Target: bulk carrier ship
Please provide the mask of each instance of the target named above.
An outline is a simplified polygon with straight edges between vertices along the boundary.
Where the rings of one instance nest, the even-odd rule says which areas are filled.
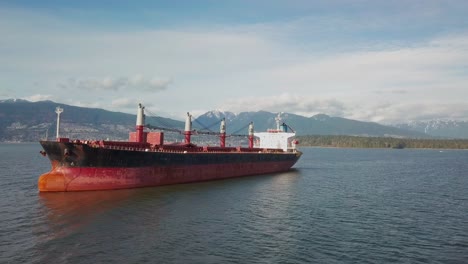
[[[140,104],[137,113],[136,132],[129,132],[129,141],[117,141],[73,140],[59,136],[60,114],[64,109],[57,107],[57,136],[56,141],[39,141],[43,148],[42,154],[50,159],[52,167],[50,171],[40,176],[38,182],[38,188],[40,192],[53,192],[107,190],[144,187],[196,182],[287,171],[298,161],[302,153],[296,149],[297,141],[293,139],[295,132],[282,122],[279,114],[276,119],[277,127],[260,133],[254,132],[253,122],[248,125],[248,147],[225,147],[226,127],[224,118],[221,122],[219,133],[209,133],[219,135],[220,146],[197,146],[191,142],[191,136],[196,132],[192,128],[191,114],[187,113],[185,128],[182,132],[185,139],[183,143],[164,143],[164,129],[158,127],[161,131],[145,131],[145,127],[152,127],[145,124],[144,106]],[[258,140],[254,146],[254,137]]]

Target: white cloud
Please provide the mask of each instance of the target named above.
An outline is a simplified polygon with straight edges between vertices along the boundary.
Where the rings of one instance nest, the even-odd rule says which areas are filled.
[[[113,100],[111,104],[112,107],[115,108],[119,109],[120,108],[132,108],[132,107],[136,109],[136,105],[139,104],[133,99],[125,98],[121,98],[119,99]]]
[[[456,75],[456,71],[464,69],[468,64],[468,51],[459,42],[467,41],[468,37],[461,40],[452,40],[446,39],[447,45],[435,45],[431,43],[415,48],[405,48],[394,50],[371,51],[373,52],[363,51],[351,52],[315,59],[311,57],[285,65],[281,65],[274,69],[265,72],[261,78],[265,79],[274,77],[276,85],[295,90],[299,89],[304,92],[314,92],[322,94],[339,92],[343,94],[352,93],[362,95],[362,92],[371,91],[402,90],[406,91],[433,88],[442,84],[446,87],[453,84],[458,86],[460,81],[468,81],[468,76],[464,74]],[[428,94],[420,95],[429,96]]]
[[[93,108],[105,108],[108,106],[96,101],[89,101],[71,100],[66,100],[65,103],[70,105],[82,107]],[[56,102],[59,103],[61,102]]]
[[[288,93],[284,93],[277,96],[253,97],[247,97],[228,100],[223,104],[222,108],[233,112],[256,111],[263,110],[273,112],[288,112],[306,116],[310,116],[321,113],[325,113],[334,116],[344,116],[347,114],[348,106],[344,103],[332,98],[324,98],[320,99],[316,97]]]
[[[358,111],[349,117],[363,120],[367,120],[389,124],[398,123],[404,121],[420,120],[421,121],[440,119],[468,120],[468,108],[465,103],[450,103],[450,104],[438,102],[418,102],[416,103],[408,103],[392,104],[368,106],[367,108],[361,108],[359,113]]]
[[[140,75],[136,75],[132,77],[122,77],[116,78],[106,77],[98,79],[81,79],[69,78],[67,82],[59,84],[60,87],[64,89],[76,90],[99,91],[107,91],[132,90],[149,91],[153,92],[167,89],[172,80],[168,78],[156,78],[147,79]]]
[[[49,100],[52,100],[53,98],[53,96],[52,95],[36,94],[35,95],[23,97],[22,99],[33,102]]]

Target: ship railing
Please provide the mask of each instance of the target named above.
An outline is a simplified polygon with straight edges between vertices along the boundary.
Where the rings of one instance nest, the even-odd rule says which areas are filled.
[[[86,144],[89,146],[95,148],[102,148],[116,150],[134,151],[147,152],[155,152],[178,153],[237,153],[241,152],[254,153],[280,153],[285,152],[281,149],[261,148],[248,148],[237,146],[239,147],[218,147],[214,146],[192,147],[183,147],[175,146],[159,145],[143,147],[129,146],[125,146],[118,144],[109,144],[104,145],[97,142],[92,141],[84,142],[80,142]],[[287,153],[288,152],[295,152],[288,149]]]

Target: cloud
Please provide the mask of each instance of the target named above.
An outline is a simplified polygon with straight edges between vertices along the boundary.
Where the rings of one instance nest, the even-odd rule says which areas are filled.
[[[59,84],[59,88],[60,87],[64,89],[75,90],[100,91],[109,91],[130,90],[150,91],[152,92],[164,90],[169,86],[172,80],[168,78],[156,78],[147,79],[141,75],[136,75],[132,77],[123,77],[115,78],[107,77],[99,79],[81,79],[69,78],[67,82]]]
[[[450,103],[450,104],[438,102],[419,102],[415,103],[398,103],[377,105],[362,107],[350,117],[362,120],[368,120],[387,124],[391,124],[409,121],[425,121],[437,119],[441,119],[445,120],[449,119],[458,120],[468,120],[468,106],[464,103]]]
[[[108,106],[98,101],[90,101],[72,100],[67,100],[66,103],[67,104],[75,106],[90,108],[105,108]]]
[[[62,102],[64,103],[75,106],[94,108],[101,108],[112,111],[124,112],[132,114],[135,114],[138,104],[141,103],[146,107],[154,107],[154,104],[150,102],[145,103],[145,102],[138,99],[130,98],[119,98],[121,99],[116,99],[109,101],[106,99],[101,99],[97,101],[93,101],[89,100],[84,101],[76,99],[71,99]]]
[[[14,91],[12,89],[6,88],[2,88],[0,91],[0,97],[7,98],[15,97],[14,95]]]
[[[415,11],[424,3],[405,11],[402,20],[399,12],[364,12],[365,16],[342,9],[344,17],[339,13],[312,15],[290,20],[276,20],[268,23],[178,27],[149,27],[121,28],[91,27],[91,23],[82,23],[35,10],[11,12],[8,8],[0,10],[0,15],[6,23],[0,23],[0,46],[9,52],[3,52],[0,72],[9,73],[0,76],[0,82],[14,88],[16,97],[34,94],[52,94],[60,101],[66,101],[72,91],[74,100],[84,105],[97,105],[107,109],[134,112],[134,103],[154,102],[158,109],[168,113],[220,108],[237,112],[251,110],[285,111],[309,116],[318,113],[375,121],[411,118],[425,118],[432,116],[460,116],[467,113],[459,98],[467,98],[468,38],[464,28],[457,28],[453,34],[446,30],[419,33],[420,29],[429,30],[423,18],[427,16],[433,26],[439,15],[433,12],[434,6],[426,8],[424,14]],[[392,4],[393,10],[401,11],[401,5]],[[450,17],[450,23],[437,25],[442,27],[457,21]]]
[[[153,112],[157,112],[159,116],[159,110],[156,105],[152,102],[151,101],[139,98],[121,98],[113,100],[112,100],[111,104],[106,108],[117,111],[122,111],[134,114],[136,113],[138,104],[140,104],[140,103],[145,107],[147,116],[151,116],[156,114]]]
[[[374,91],[374,93],[379,94],[406,94],[409,92],[405,90],[401,90],[395,89],[396,90],[381,91],[383,90]]]
[[[256,111],[263,110],[273,112],[288,112],[307,116],[311,116],[320,113],[325,113],[334,116],[345,116],[349,108],[346,104],[335,99],[326,98],[320,99],[305,95],[301,95],[289,93],[284,93],[276,96],[254,97],[247,97],[227,100],[222,106],[221,108],[235,112]]]
[[[128,108],[135,107],[137,104],[134,99],[125,98],[121,98],[112,101],[111,106],[114,108]]]
[[[312,116],[316,114],[323,113],[328,115],[347,118],[364,121],[369,121],[390,124],[407,121],[418,120],[422,121],[426,120],[443,119],[468,120],[468,105],[462,102],[446,103],[434,101],[416,102],[392,102],[380,103],[361,101],[363,102],[356,102],[349,100],[341,100],[330,98],[320,98],[288,93],[284,93],[277,96],[253,97],[247,97],[228,100],[223,104],[223,108],[231,111],[238,112],[266,110],[272,112],[284,112],[293,113],[305,116]]]
[[[22,98],[22,99],[33,102],[49,100],[52,100],[53,98],[53,96],[52,95],[36,94],[35,95],[27,96]]]
[[[458,86],[460,81],[468,81],[468,76],[458,72],[468,66],[468,50],[462,45],[467,41],[468,37],[460,39],[452,39],[448,37],[442,42],[430,42],[418,47],[390,50],[368,51],[357,51],[334,54],[317,58],[309,57],[286,64],[281,65],[264,73],[260,78],[275,78],[277,86],[291,87],[295,90],[299,89],[305,93],[308,91],[321,93],[338,91],[344,94],[349,92],[358,93],[375,90],[384,91],[392,90],[407,91],[431,88],[443,84],[446,88],[450,84]]]

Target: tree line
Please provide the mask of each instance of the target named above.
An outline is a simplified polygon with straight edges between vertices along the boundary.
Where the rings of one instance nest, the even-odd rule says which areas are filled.
[[[364,137],[356,136],[334,135],[310,135],[306,136],[300,136],[296,137],[299,141],[301,146],[337,147],[348,148],[395,148],[399,149],[406,148],[423,148],[446,149],[468,149],[468,139],[421,139],[401,138],[379,137]]]

